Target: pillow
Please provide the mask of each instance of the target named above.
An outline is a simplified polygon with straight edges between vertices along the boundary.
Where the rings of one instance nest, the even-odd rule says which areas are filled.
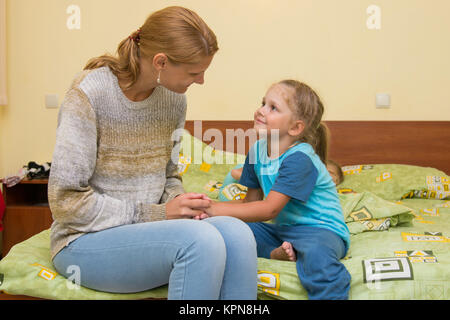
[[[245,198],[248,188],[240,184],[238,180],[234,179],[231,175],[231,170],[226,176],[220,189],[219,190],[219,201],[227,201],[243,199]],[[243,164],[239,164],[231,169],[238,169],[243,167]]]
[[[186,131],[181,138],[178,166],[178,171],[182,178],[183,182],[183,186],[186,192],[192,192],[203,193],[212,199],[217,199],[219,196],[219,190],[223,184],[225,178],[236,165],[245,162],[245,155],[237,154],[215,149],[198,139],[194,137]]]
[[[345,220],[351,234],[356,234],[368,231],[382,231],[387,230],[392,227],[396,227],[402,225],[410,225],[414,216],[412,210],[408,207],[381,198],[369,192],[365,192],[361,193],[355,193],[339,194],[339,198],[341,203]]]
[[[407,198],[439,199],[441,200],[450,198],[450,177],[443,172],[435,168],[395,164],[375,164],[373,165],[364,165],[346,166],[342,167],[344,175],[344,181],[338,185],[338,192],[343,193],[350,191],[357,192],[369,191],[382,198],[388,200],[397,200]]]

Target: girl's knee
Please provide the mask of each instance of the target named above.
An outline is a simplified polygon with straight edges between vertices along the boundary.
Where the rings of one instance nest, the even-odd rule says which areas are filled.
[[[315,247],[305,252],[297,252],[297,268],[300,277],[300,273],[307,277],[311,277],[320,281],[324,279],[330,279],[341,278],[342,281],[349,274],[345,267],[332,251],[324,249],[323,247]]]

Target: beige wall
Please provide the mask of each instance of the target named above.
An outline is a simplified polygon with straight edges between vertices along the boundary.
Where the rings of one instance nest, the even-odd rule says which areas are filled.
[[[7,0],[7,74],[8,106],[0,106],[0,177],[16,172],[21,166],[32,160],[39,162],[51,161],[58,109],[45,109],[44,94],[58,93],[60,102],[75,73],[82,69],[88,59],[108,51],[114,52],[118,43],[141,25],[150,12],[174,4],[183,5],[197,11],[217,34],[220,49],[206,75],[206,83],[202,86],[193,86],[188,92],[188,119],[215,120],[249,120],[270,83],[286,78],[295,78],[305,81],[316,89],[326,104],[325,120],[450,120],[450,58],[450,44],[448,40],[450,0],[231,0],[225,1],[203,0],[168,1],[157,0]],[[366,25],[369,15],[365,10],[372,4],[381,7],[381,30],[369,30]],[[66,25],[69,15],[66,10],[73,3],[81,8],[81,30],[69,30]],[[391,93],[391,109],[376,109],[374,101],[376,92]]]

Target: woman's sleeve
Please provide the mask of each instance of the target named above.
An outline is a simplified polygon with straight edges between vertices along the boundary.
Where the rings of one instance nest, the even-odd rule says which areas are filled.
[[[161,199],[159,204],[150,204],[140,203],[138,206],[135,222],[145,222],[161,220],[166,220],[166,203],[170,201],[179,195],[185,193],[182,183],[182,179],[178,171],[178,167],[179,151],[180,147],[179,138],[181,138],[185,123],[186,109],[186,97],[183,95],[179,105],[179,116],[176,127],[176,132],[172,133],[173,146],[170,159],[166,166],[166,181]],[[176,162],[172,161],[176,159]]]
[[[69,229],[80,232],[92,232],[133,222],[136,210],[135,205],[130,202],[113,198],[105,194],[96,193],[90,186],[89,181],[96,167],[97,150],[97,134],[96,117],[89,100],[82,90],[73,88],[68,91],[58,116],[58,124],[56,132],[56,142],[53,155],[48,187],[48,198],[51,211],[53,215],[53,219],[64,225]]]
[[[179,156],[180,144],[176,136],[179,136],[181,139],[181,135],[172,134],[172,138],[175,140],[172,148],[171,158],[167,164],[166,169],[166,182],[164,190],[160,203],[166,203],[170,201],[179,195],[185,193],[184,189],[182,185],[182,179],[178,171],[178,160]],[[183,94],[180,103],[180,116],[176,128],[177,132],[182,133],[185,125],[186,109],[186,99]],[[176,158],[176,162],[173,162],[174,158]]]

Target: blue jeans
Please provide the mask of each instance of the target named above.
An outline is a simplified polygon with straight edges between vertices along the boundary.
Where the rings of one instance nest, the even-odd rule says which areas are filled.
[[[348,299],[348,294],[350,287],[351,276],[345,267],[339,260],[345,256],[346,252],[345,243],[338,235],[331,231],[323,228],[313,227],[301,225],[295,226],[278,226],[274,224],[262,223],[248,223],[256,238],[258,257],[270,258],[270,252],[281,245],[285,241],[290,242],[296,251],[297,259],[296,265],[299,278],[301,283],[307,292],[310,300],[339,300]]]
[[[168,299],[257,299],[257,266],[256,245],[254,237],[248,226],[238,219],[230,217],[213,217],[202,220],[179,219],[126,225],[86,234],[72,242],[54,257],[53,263],[57,271],[65,277],[69,277],[67,270],[72,270],[71,265],[78,266],[80,271],[80,285],[103,292],[127,293],[144,291],[168,284]]]

